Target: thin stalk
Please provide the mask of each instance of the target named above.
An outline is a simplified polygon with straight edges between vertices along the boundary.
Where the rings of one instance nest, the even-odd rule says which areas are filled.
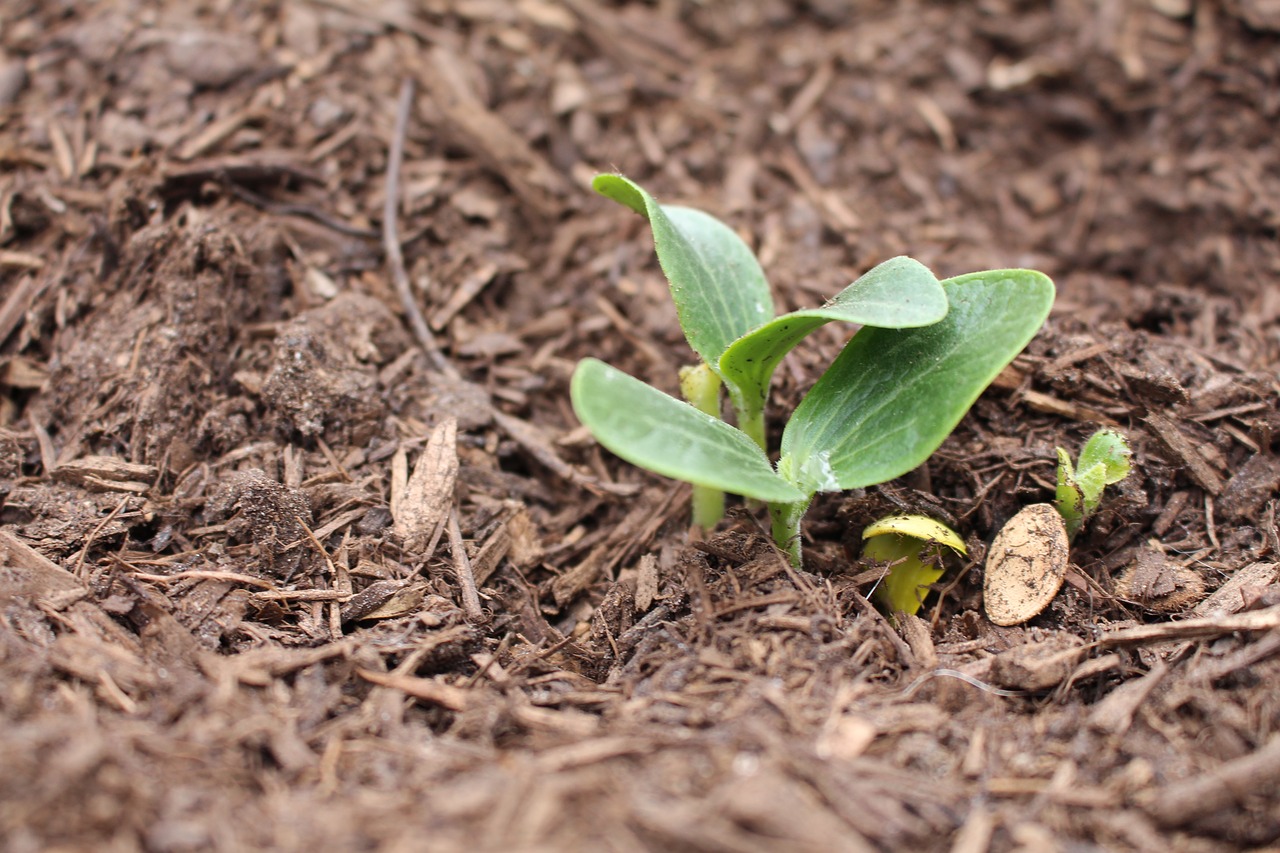
[[[751,411],[747,406],[737,410],[739,428],[745,433],[764,451],[768,454],[768,449],[766,444],[765,427],[763,407]]]
[[[707,365],[701,364],[683,367],[680,371],[680,385],[682,394],[689,403],[704,413],[720,419],[720,379]],[[691,502],[692,510],[692,525],[710,531],[724,516],[725,496],[722,490],[694,484],[692,488]]]
[[[787,555],[793,567],[800,568],[802,564],[801,535],[800,524],[812,498],[793,503],[769,503],[769,510],[771,525],[771,532],[776,545]]]

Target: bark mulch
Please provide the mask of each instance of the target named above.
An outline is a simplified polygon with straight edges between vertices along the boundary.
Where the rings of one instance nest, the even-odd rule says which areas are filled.
[[[0,0],[0,843],[5,850],[486,849],[553,850],[1230,850],[1280,843],[1280,147],[1280,13],[1266,0],[1025,3],[519,0],[42,3]],[[819,304],[877,261],[910,253],[942,275],[1018,265],[1045,270],[1060,290],[1051,320],[922,469],[878,488],[820,496],[805,523],[805,570],[792,570],[767,540],[759,511],[739,505],[711,536],[690,537],[687,488],[632,469],[598,447],[571,414],[566,384],[578,358],[595,354],[669,391],[688,359],[644,221],[588,191],[592,174],[615,170],[730,222],[760,254],[783,310]],[[1129,435],[1136,467],[1074,544],[1063,592],[1028,625],[998,628],[982,612],[984,546],[1020,507],[1052,498],[1056,446],[1074,452],[1102,424]],[[867,602],[878,575],[857,559],[862,526],[899,509],[949,521],[971,549],[918,615],[893,624]],[[779,368],[772,432],[849,336],[833,323]]]

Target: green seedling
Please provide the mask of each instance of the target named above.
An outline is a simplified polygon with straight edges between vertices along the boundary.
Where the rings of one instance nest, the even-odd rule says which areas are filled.
[[[887,565],[887,573],[872,593],[877,602],[891,614],[901,612],[911,615],[918,611],[932,586],[945,572],[943,547],[948,548],[962,556],[968,554],[965,544],[951,528],[928,517],[917,515],[898,515],[884,518],[866,527],[861,535],[864,541],[863,557]]]
[[[739,428],[767,452],[763,417],[773,372],[780,360],[808,334],[828,322],[839,321],[886,328],[903,328],[927,326],[944,318],[949,305],[941,285],[925,265],[906,257],[895,257],[873,268],[820,308],[798,311],[774,319],[772,294],[764,273],[750,248],[724,223],[697,209],[661,204],[637,184],[619,175],[597,175],[593,189],[644,216],[649,221],[659,262],[667,278],[681,328],[701,363],[681,372],[681,390],[686,400],[703,412],[719,418],[721,384],[726,388]],[[695,484],[693,497],[694,525],[712,527],[723,515],[723,491]]]
[[[907,258],[894,259],[871,270],[823,307],[768,319],[769,293],[758,263],[731,228],[701,212],[659,205],[635,184],[616,176],[600,176],[595,188],[648,216],[685,335],[705,366],[724,384],[737,415],[738,428],[718,418],[718,405],[689,405],[593,358],[581,360],[570,383],[574,412],[605,448],[635,465],[710,491],[727,492],[768,503],[775,541],[800,565],[800,522],[815,493],[865,487],[893,479],[920,465],[934,452],[992,380],[1034,336],[1047,316],[1054,297],[1053,283],[1040,272],[1003,270],[974,273],[938,282],[924,266]],[[813,386],[786,423],[776,466],[767,457],[762,416],[773,371],[783,356],[809,332],[832,319],[856,323],[862,327]]]
[[[1117,484],[1127,477],[1131,469],[1131,450],[1127,441],[1119,432],[1104,429],[1092,434],[1082,449],[1075,466],[1066,450],[1060,447],[1056,449],[1058,460],[1055,507],[1065,522],[1069,538],[1074,539],[1086,520],[1097,511],[1105,486]]]

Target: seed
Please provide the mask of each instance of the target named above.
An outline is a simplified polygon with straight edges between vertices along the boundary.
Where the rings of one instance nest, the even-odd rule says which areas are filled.
[[[1061,516],[1051,504],[1035,504],[1026,507],[1008,521],[995,538],[988,553],[984,581],[984,608],[991,621],[998,625],[1009,626],[1020,624],[1040,613],[1054,598],[1062,585],[1068,563],[1069,549],[1066,528]]]

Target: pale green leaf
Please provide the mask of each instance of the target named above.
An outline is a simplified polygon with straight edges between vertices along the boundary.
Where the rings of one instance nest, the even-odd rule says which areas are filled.
[[[733,341],[773,317],[772,297],[765,275],[752,251],[731,228],[708,214],[690,208],[659,204],[636,183],[618,175],[598,175],[593,181],[593,189],[645,216],[649,220],[660,265],[668,280],[682,330],[694,351],[718,373],[720,357]]]
[[[1085,514],[1085,501],[1083,492],[1076,479],[1074,467],[1067,451],[1059,447],[1056,451],[1058,462],[1054,505],[1064,521],[1069,537],[1073,537],[1082,526]]]
[[[1025,270],[1003,270],[974,273],[942,282],[951,306],[945,319],[929,327],[902,330],[867,328],[857,333],[795,411],[784,432],[779,472],[804,475],[808,478],[790,480],[804,490],[852,489],[891,480],[920,465],[936,450],[995,376],[1028,344],[1047,317],[1054,298],[1054,284],[1043,274]]]
[[[900,256],[882,262],[860,277],[822,307],[797,311],[775,318],[733,342],[719,359],[720,374],[739,392],[741,404],[751,411],[759,411],[766,401],[773,372],[783,357],[812,331],[829,322],[840,321],[884,328],[909,328],[927,326],[942,320],[948,309],[947,295],[929,268],[911,258]]]
[[[932,585],[944,575],[945,567],[938,543],[926,543],[909,536],[897,534],[885,534],[867,540],[864,545],[863,558],[890,564],[886,575],[876,586],[873,595],[891,614],[899,612],[914,614],[919,610]]]
[[[1100,464],[1105,467],[1104,485],[1113,485],[1125,479],[1130,471],[1131,450],[1124,436],[1113,430],[1099,430],[1087,441],[1080,454],[1078,467],[1082,469]]]
[[[1098,462],[1086,467],[1082,465],[1076,471],[1075,481],[1083,497],[1084,517],[1089,517],[1094,513],[1100,503],[1103,491],[1107,483],[1107,469],[1105,463]]]
[[[572,378],[570,392],[575,413],[600,444],[627,462],[668,477],[769,502],[796,502],[807,497],[776,474],[761,449],[741,431],[598,360],[588,358],[579,363]]]

